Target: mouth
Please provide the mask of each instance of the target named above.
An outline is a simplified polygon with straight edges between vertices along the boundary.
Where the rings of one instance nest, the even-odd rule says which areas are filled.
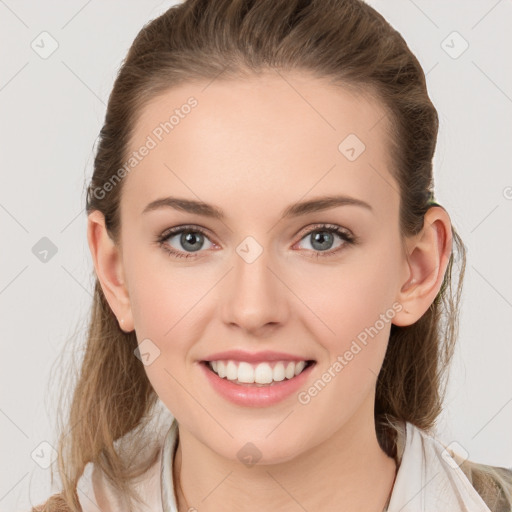
[[[284,381],[288,381],[293,379],[310,367],[317,363],[315,360],[291,361],[271,361],[255,364],[243,361],[225,360],[218,360],[216,361],[200,361],[206,368],[220,378],[241,386],[252,387],[267,387],[276,385]]]

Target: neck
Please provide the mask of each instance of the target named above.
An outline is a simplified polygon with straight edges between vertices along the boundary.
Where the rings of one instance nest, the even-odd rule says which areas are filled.
[[[350,421],[323,442],[285,463],[246,467],[237,462],[220,457],[195,439],[192,434],[180,426],[178,446],[173,464],[176,493],[180,512],[193,508],[206,512],[222,510],[249,512],[276,509],[285,512],[296,512],[300,507],[306,510],[344,510],[373,512],[381,512],[387,503],[393,486],[396,469],[395,461],[382,450],[377,440],[373,415],[370,422]]]

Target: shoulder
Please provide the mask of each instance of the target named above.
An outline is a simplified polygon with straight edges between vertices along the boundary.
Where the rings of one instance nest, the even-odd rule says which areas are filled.
[[[491,512],[512,512],[512,470],[507,468],[478,463],[462,456],[443,444],[445,450],[460,469],[475,490],[483,500]]]
[[[58,493],[53,495],[45,502],[32,508],[30,512],[72,512],[72,509],[68,506],[63,494],[64,493]]]
[[[454,451],[452,443],[447,445],[437,436],[435,431],[428,431],[407,422],[406,427],[398,436],[404,446],[403,457],[405,464],[401,491],[406,495],[411,481],[417,482],[428,481],[432,478],[436,477],[428,495],[424,498],[431,502],[429,510],[472,510],[471,505],[477,503],[481,507],[474,509],[489,512],[512,512],[512,469],[482,464],[469,460],[466,453],[460,454]],[[397,482],[400,475],[400,470],[397,476]],[[417,461],[421,461],[420,468]]]
[[[111,481],[98,464],[89,462],[85,467],[78,481],[74,491],[77,497],[80,508],[83,512],[112,512],[129,510],[132,496],[127,496],[116,482]],[[144,512],[158,512],[162,509],[161,486],[161,469],[162,447],[161,444],[151,458],[146,459],[146,466],[140,466],[136,472],[119,481],[129,488],[130,494],[133,490],[133,498],[138,502],[137,511]],[[74,509],[65,498],[64,491],[52,495],[43,503],[32,508],[30,512],[73,512]]]
[[[510,512],[512,509],[512,470],[507,468],[482,464],[467,460],[461,462],[459,466],[475,489],[485,502],[492,512]]]

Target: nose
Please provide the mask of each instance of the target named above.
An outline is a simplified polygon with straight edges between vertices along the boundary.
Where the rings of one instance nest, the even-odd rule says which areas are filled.
[[[226,281],[222,291],[222,314],[224,322],[228,325],[238,327],[257,336],[262,336],[274,331],[287,320],[289,313],[289,306],[288,302],[290,293],[280,273],[276,260],[270,257],[270,251],[265,249],[258,255],[253,251],[262,250],[250,244],[238,246],[233,258],[233,267]]]

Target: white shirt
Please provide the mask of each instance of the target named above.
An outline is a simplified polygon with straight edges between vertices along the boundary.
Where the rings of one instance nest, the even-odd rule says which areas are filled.
[[[438,440],[407,421],[402,453],[398,455],[400,462],[387,512],[491,512],[456,462],[457,455]],[[172,469],[173,458],[178,442],[178,425],[174,419],[167,433],[157,461],[135,485],[147,505],[138,507],[136,512],[177,512],[176,499],[173,486]],[[79,499],[84,512],[124,512],[127,508],[122,499],[95,468],[89,462],[77,486]]]

